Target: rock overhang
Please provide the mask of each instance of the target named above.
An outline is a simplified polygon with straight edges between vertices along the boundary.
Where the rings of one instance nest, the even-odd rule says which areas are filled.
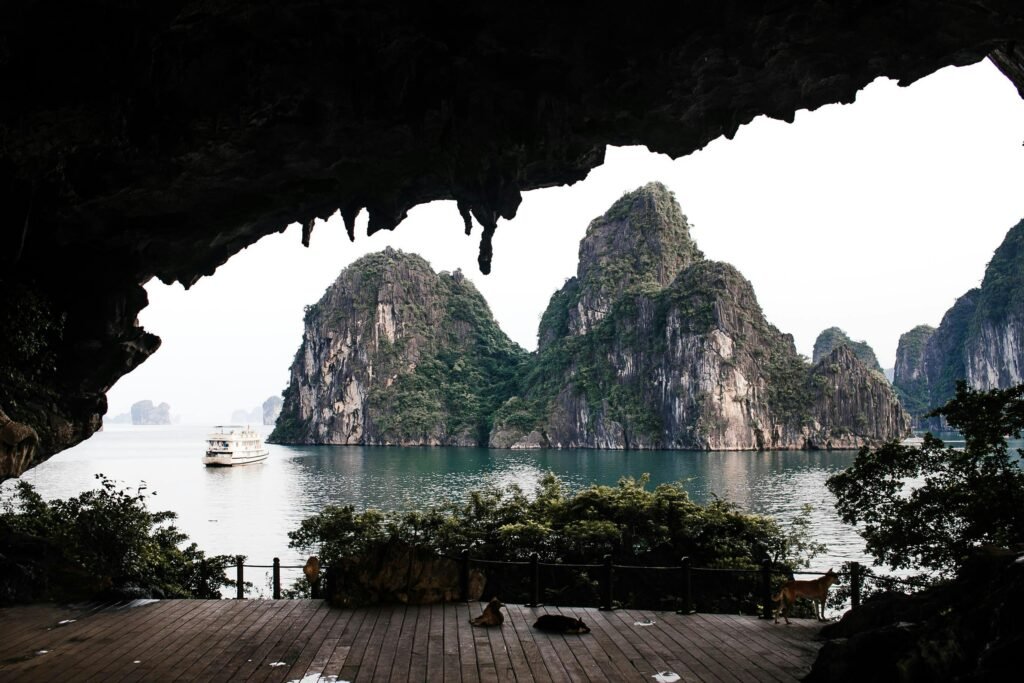
[[[147,302],[140,284],[153,277],[190,285],[254,241],[299,220],[308,239],[315,218],[340,212],[351,232],[358,211],[369,211],[369,231],[394,228],[414,205],[437,199],[455,199],[468,229],[473,215],[483,228],[479,266],[487,271],[496,221],[514,217],[522,190],[576,182],[602,163],[606,144],[640,144],[675,157],[689,153],[762,114],[789,121],[797,110],[853,100],[859,89],[881,75],[907,84],[945,66],[970,64],[988,56],[1024,93],[1024,6],[1009,0],[853,3],[634,3],[582,9],[574,3],[496,4],[310,1],[293,3],[166,0],[135,4],[92,1],[65,3],[11,1],[0,12],[0,140],[0,200],[4,292],[29,291],[61,328],[48,339],[53,366],[0,390],[0,409],[39,433],[37,461],[84,438],[98,427],[107,388],[154,351],[160,341],[137,326],[136,315]],[[0,318],[10,323],[21,298],[6,295]],[[0,367],[43,359],[6,355]]]

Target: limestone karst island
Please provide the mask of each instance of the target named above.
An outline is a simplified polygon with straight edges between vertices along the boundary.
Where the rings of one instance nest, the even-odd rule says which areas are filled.
[[[347,267],[319,301],[307,308],[302,345],[297,351],[272,442],[301,444],[446,445],[524,449],[549,448],[746,450],[853,448],[904,437],[911,421],[879,367],[853,344],[835,343],[815,354],[813,365],[796,352],[793,339],[767,322],[749,282],[731,265],[706,259],[690,236],[687,220],[671,192],[657,182],[625,194],[589,226],[580,246],[577,274],[552,296],[538,329],[539,350],[527,354],[500,330],[481,294],[461,272],[436,274],[422,257],[389,249],[363,258]]]

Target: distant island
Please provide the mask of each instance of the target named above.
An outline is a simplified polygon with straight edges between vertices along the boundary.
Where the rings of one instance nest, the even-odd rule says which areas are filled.
[[[171,424],[170,406],[166,403],[161,403],[155,406],[151,400],[143,400],[132,405],[130,414],[131,418],[131,424],[136,425],[167,425]]]
[[[237,409],[232,412],[231,419],[231,423],[244,424],[257,424],[274,425],[280,412],[283,402],[282,398],[278,396],[269,396],[262,404],[249,409]]]
[[[792,339],[766,321],[749,282],[732,265],[706,260],[690,236],[689,226],[671,192],[658,182],[625,195],[590,225],[580,245],[578,273],[554,294],[540,322],[538,352],[528,354],[501,332],[482,296],[461,272],[436,274],[422,257],[389,249],[361,258],[345,269],[319,302],[306,308],[304,339],[292,365],[281,414],[269,440],[279,443],[413,445],[484,445],[505,448],[709,449],[713,450],[847,448],[903,437],[909,432],[909,418],[877,365],[859,357],[857,344],[839,338],[813,365],[797,353]]]

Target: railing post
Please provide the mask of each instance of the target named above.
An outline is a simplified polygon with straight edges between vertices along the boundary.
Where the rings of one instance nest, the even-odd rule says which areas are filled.
[[[459,579],[460,581],[460,596],[462,601],[469,602],[469,550],[464,548],[461,552],[461,558]]]
[[[850,567],[851,597],[851,608],[855,609],[860,606],[861,598],[861,565],[857,562],[851,562]]]
[[[244,558],[241,554],[236,557],[236,595],[237,599],[244,599],[244,568],[243,566]]]
[[[273,599],[276,600],[280,599],[281,592],[280,569],[280,559],[274,556],[273,561]]]
[[[320,599],[320,582],[319,578],[311,584],[310,591],[311,599]]]
[[[531,604],[526,606],[534,608],[541,606],[540,599],[540,584],[539,561],[539,556],[536,552],[531,554],[530,560],[531,582]]]
[[[602,591],[603,593],[601,610],[610,611],[613,609],[613,572],[612,557],[609,553],[604,556],[604,573]]]
[[[762,597],[763,603],[762,618],[770,620],[773,616],[773,612],[771,596],[771,561],[765,558],[762,563],[761,576],[762,574]]]
[[[691,562],[688,556],[681,557],[681,583],[680,588],[682,603],[680,607],[677,611],[678,614],[691,614],[695,611],[693,607],[691,580]]]

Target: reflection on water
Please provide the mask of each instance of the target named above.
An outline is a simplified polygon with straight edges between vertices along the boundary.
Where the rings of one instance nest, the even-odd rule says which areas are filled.
[[[102,473],[134,487],[143,480],[156,495],[151,508],[177,511],[179,527],[209,553],[246,554],[252,563],[265,564],[276,555],[285,564],[300,564],[305,559],[287,548],[287,532],[330,503],[391,510],[421,508],[446,500],[461,500],[467,491],[489,484],[505,488],[515,483],[529,494],[546,471],[557,473],[571,491],[595,483],[613,485],[620,477],[650,474],[651,485],[682,480],[694,501],[706,502],[715,496],[738,503],[748,511],[773,515],[785,522],[810,503],[818,540],[829,544],[829,554],[814,563],[823,569],[844,560],[870,561],[862,553],[863,544],[853,530],[839,521],[823,481],[852,462],[855,452],[787,452],[593,451],[589,450],[497,451],[467,448],[293,447],[269,445],[270,457],[263,463],[233,468],[206,468],[201,464],[206,428],[187,426],[112,426],[75,448],[60,454],[24,475],[47,498],[72,496],[96,486],[95,473]]]

